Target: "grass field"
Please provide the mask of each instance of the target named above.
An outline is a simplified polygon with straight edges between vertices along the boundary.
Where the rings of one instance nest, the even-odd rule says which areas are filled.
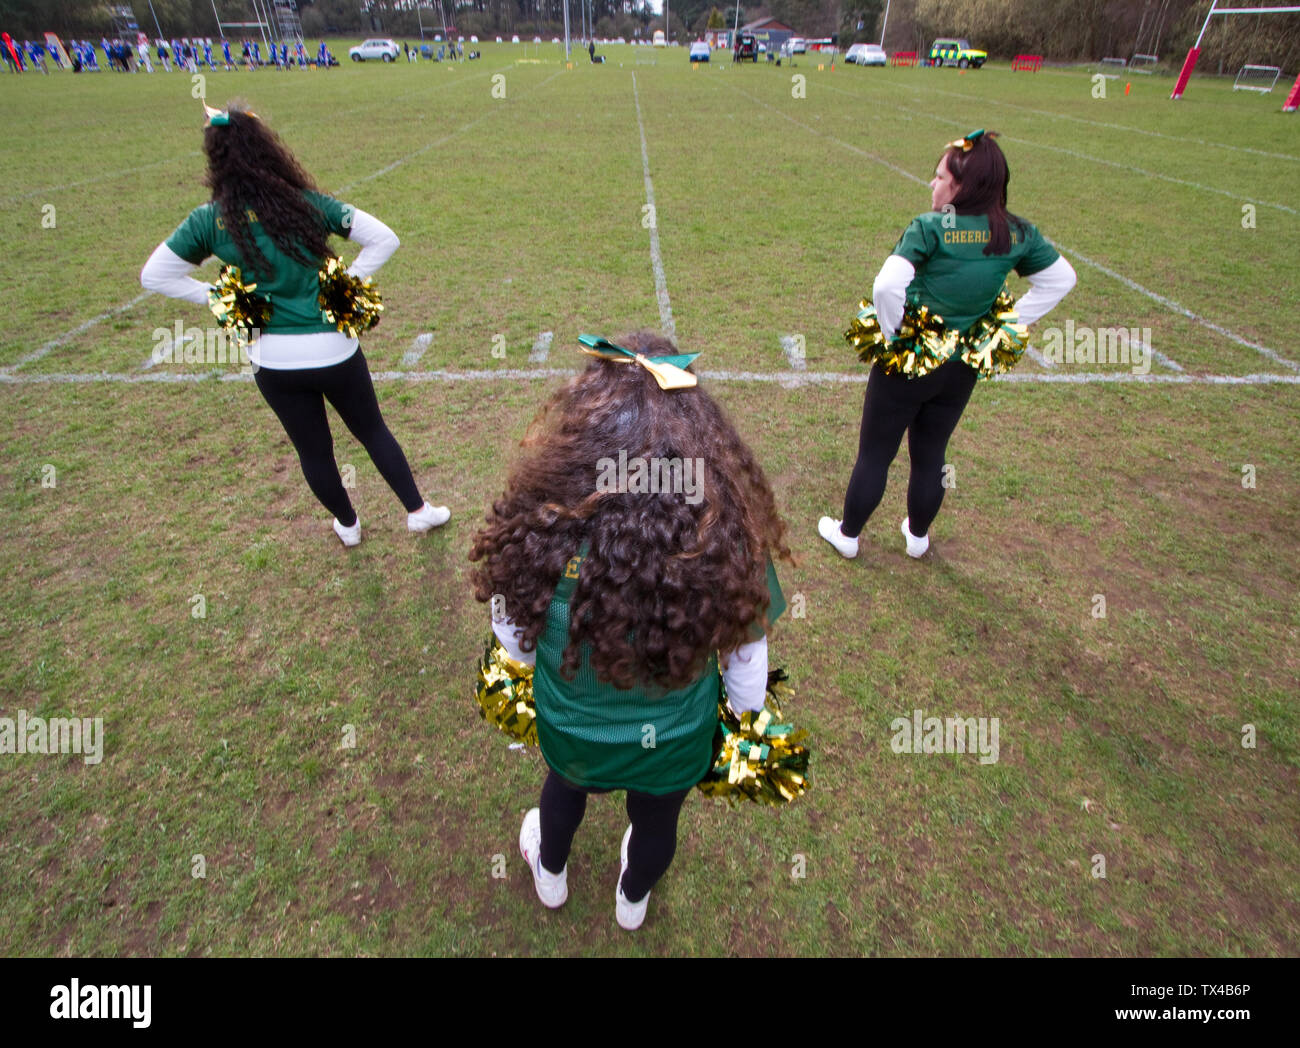
[[[1098,100],[1087,71],[954,70],[689,66],[684,56],[609,47],[604,67],[490,44],[478,63],[208,74],[208,101],[243,96],[278,129],[323,188],[386,220],[404,244],[378,277],[388,312],[364,344],[385,413],[428,497],[453,509],[449,527],[418,539],[364,453],[335,419],[338,461],[354,465],[364,544],[345,552],[306,487],[285,434],[239,367],[150,363],[156,329],[207,325],[202,309],[140,292],[137,273],[152,249],[202,200],[201,109],[183,75],[1,77],[4,331],[0,336],[0,501],[9,538],[0,551],[0,715],[103,717],[104,758],[0,754],[0,954],[636,954],[1293,955],[1300,951],[1300,572],[1295,555],[1300,504],[1300,268],[1296,264],[1300,123],[1267,98],[1198,78],[1177,105],[1160,77],[1111,82]],[[596,799],[574,847],[565,910],[543,911],[515,847],[520,818],[543,780],[539,754],[514,752],[477,718],[470,688],[488,617],[469,590],[467,548],[528,421],[562,371],[580,366],[577,333],[672,329],[765,464],[800,561],[781,575],[807,614],[782,620],[772,646],[797,688],[791,716],[812,735],[813,790],[789,810],[732,810],[693,796],[683,814],[678,857],[632,937],[613,922],[622,803]],[[1011,378],[979,387],[948,451],[955,478],[925,560],[909,561],[898,533],[908,461],[901,454],[857,561],[845,562],[815,536],[817,516],[838,511],[855,454],[864,373],[840,336],[906,222],[930,203],[925,185],[945,141],[979,126],[1000,130],[1012,170],[1011,205],[1054,240],[1079,271],[1079,287],[1041,326],[1150,328],[1151,369],[1026,359]],[[1000,758],[894,754],[890,721],[913,712],[1000,719]]]

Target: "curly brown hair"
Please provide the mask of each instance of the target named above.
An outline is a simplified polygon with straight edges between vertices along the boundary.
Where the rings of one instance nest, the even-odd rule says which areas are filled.
[[[586,644],[596,677],[620,688],[648,685],[675,690],[698,678],[712,652],[730,652],[762,631],[770,598],[765,578],[768,557],[792,560],[771,488],[755,457],[716,402],[702,387],[664,392],[641,366],[594,359],[582,373],[557,391],[532,422],[522,445],[524,453],[511,469],[505,494],[495,501],[470,550],[476,599],[485,602],[500,593],[508,616],[522,632],[521,648],[533,651],[543,629],[554,590],[570,558],[588,545],[572,602],[570,633],[560,670],[570,680],[577,673]],[[622,453],[632,459],[699,460],[702,475],[694,500],[689,493],[611,492],[598,482],[602,462]],[[622,340],[622,345],[654,357],[678,352],[665,338],[641,331]]]
[[[229,125],[209,125],[204,132],[204,148],[208,163],[205,184],[210,187],[227,229],[245,261],[267,276],[273,275],[274,268],[256,243],[249,226],[248,211],[252,210],[261,226],[283,253],[307,266],[317,266],[330,255],[325,217],[303,192],[317,189],[314,181],[279,138],[261,119],[253,115],[239,102],[229,104]]]

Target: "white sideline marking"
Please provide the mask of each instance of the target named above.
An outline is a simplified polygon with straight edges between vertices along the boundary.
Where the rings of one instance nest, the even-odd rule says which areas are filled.
[[[431,345],[434,337],[432,333],[422,333],[415,338],[410,349],[404,353],[401,362],[404,367],[410,367],[418,363],[421,358]]]
[[[1151,353],[1151,359],[1170,370],[1178,372],[1184,372],[1184,368],[1175,361],[1147,344],[1141,338],[1134,340],[1133,345],[1130,349],[1129,359],[1133,361],[1135,350],[1139,357],[1144,351]],[[1127,329],[1121,329],[1123,333],[1121,339],[1121,343],[1128,343],[1129,337]]]
[[[1072,256],[1087,265],[1137,291],[1173,312],[1180,314],[1238,344],[1255,350],[1273,361],[1293,370],[1300,372],[1300,365],[1281,356],[1273,350],[1244,338],[1225,328],[1196,314],[1174,301],[1153,291],[1089,258],[1076,250],[1068,248],[1056,242],[1059,250]]]
[[[806,362],[797,337],[790,335],[784,335],[779,338],[785,356],[792,370],[799,372],[806,371]]]
[[[1016,372],[996,377],[993,381],[1030,384],[1125,384],[1129,383],[1228,386],[1253,386],[1279,384],[1300,385],[1300,374],[1200,375],[1117,372],[1113,373],[1072,373],[1058,371],[1050,373]],[[212,371],[203,373],[24,373],[0,372],[0,385],[198,383],[215,380],[223,382],[252,382],[251,374]],[[574,369],[537,368],[463,371],[389,371],[371,373],[376,382],[494,382],[570,378],[579,373]],[[765,383],[790,388],[814,385],[858,385],[866,383],[869,372],[865,367],[861,372],[849,373],[798,371],[765,372],[699,371],[700,377],[720,383]]]
[[[130,301],[111,310],[91,318],[75,328],[47,342],[35,350],[21,357],[14,363],[0,368],[0,374],[12,373],[18,368],[42,358],[54,349],[64,344],[103,321],[127,311],[151,295],[152,291],[146,291]]]
[[[1227,197],[1236,200],[1276,209],[1294,215],[1300,213],[1295,209],[1288,206],[1249,197],[1215,187],[1192,181],[1093,156],[1068,149],[1026,139],[1006,136],[1007,141],[1014,142],[1063,154],[1087,161],[1135,173],[1148,178],[1160,180]],[[959,122],[945,119],[941,121],[957,126],[965,126]]]
[[[668,294],[658,235],[658,213],[655,202],[648,160],[648,151],[635,75],[633,71],[632,80],[643,163],[644,181],[647,199],[653,219],[650,225],[650,250],[663,333],[672,340],[676,336],[675,325]]]
[[[0,199],[0,206],[7,206],[24,200],[65,191],[133,174],[168,164],[180,159],[186,159],[200,155],[200,150],[194,150],[187,153],[174,155],[164,160],[136,167],[103,174],[92,178],[40,189],[6,198]]]
[[[1029,356],[1042,367],[1046,369],[1056,368],[1055,362],[1046,357],[1034,347],[1031,345],[1025,348]]]
[[[0,373],[12,370],[39,359],[96,324],[130,308],[152,293],[146,293],[61,335],[42,346],[35,353],[19,359],[15,364],[0,368]],[[418,156],[475,126],[493,114],[489,113],[408,155],[364,177],[340,187],[333,192],[340,194],[344,193],[356,186],[379,177],[393,170]],[[535,90],[561,74],[557,72],[537,84]]]
[[[478,118],[409,154],[368,175],[339,187],[334,192],[338,194],[346,193],[357,186],[383,176],[414,159],[462,134],[466,131],[493,117],[498,110],[494,107]],[[530,92],[536,90],[562,74],[559,70],[533,87]]]
[[[1015,109],[1058,120],[1064,119],[1092,126],[1116,130],[1187,143],[1295,162],[1300,162],[1300,156],[1279,153],[1174,135],[1127,125],[1096,121],[1070,115],[1040,110],[1014,103],[988,98],[973,99],[968,95],[920,85],[912,85],[912,89],[959,98],[974,104],[991,104]],[[881,79],[873,79],[873,84],[883,83],[887,86],[906,90],[905,86]]]
[[[1130,172],[1149,178],[1168,182],[1289,213],[1298,214],[1297,210],[1288,206],[1249,197],[1212,186],[1113,161],[1068,149],[1027,139],[1004,135],[1005,140],[1059,153],[1090,162]],[[885,103],[890,108],[923,116],[939,123],[947,123],[951,126],[966,127],[967,123],[929,114],[921,110]],[[854,98],[861,98],[861,94],[824,84],[826,89]]]
[[[1063,253],[1067,254],[1169,309],[1243,346],[1253,349],[1277,363],[1300,372],[1300,365],[1283,357],[1275,351],[1245,338],[1187,309],[1180,304],[1149,289],[1064,245],[1058,240],[1053,240],[1054,245]],[[928,186],[928,182],[906,170],[862,149],[803,123],[728,82],[728,86],[807,131],[888,168],[905,178],[918,184]]]
[[[554,337],[553,332],[546,331],[539,334],[529,354],[529,363],[545,363],[548,357],[550,348]]]

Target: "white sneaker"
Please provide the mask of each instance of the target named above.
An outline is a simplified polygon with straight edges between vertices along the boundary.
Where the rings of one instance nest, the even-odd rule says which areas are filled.
[[[622,878],[628,867],[628,845],[633,830],[630,824],[623,837],[621,845],[621,868],[616,897],[616,919],[621,928],[630,931],[637,930],[643,923],[647,912],[650,892],[638,903],[629,902],[624,894],[621,886]]]
[[[445,507],[433,507],[426,501],[421,509],[408,515],[407,522],[408,530],[412,532],[424,532],[445,524],[450,518],[450,510]]]
[[[859,545],[859,539],[844,536],[841,530],[841,522],[823,515],[818,522],[818,533],[827,541],[844,557],[850,559],[857,556]]]
[[[333,521],[333,529],[345,547],[357,547],[362,539],[359,518],[352,527],[343,527],[336,517]]]
[[[532,808],[526,813],[520,830],[519,843],[520,852],[532,871],[537,895],[548,908],[557,909],[567,901],[567,866],[558,874],[552,874],[541,865],[540,854],[540,808]]]
[[[904,518],[901,527],[901,531],[906,540],[907,554],[913,558],[920,558],[926,553],[929,547],[928,534],[918,538],[910,532],[909,524],[910,518]]]

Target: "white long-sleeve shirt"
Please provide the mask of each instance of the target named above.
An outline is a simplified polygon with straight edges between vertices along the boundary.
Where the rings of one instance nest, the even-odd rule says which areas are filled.
[[[292,370],[330,366],[347,360],[357,349],[359,341],[336,331],[297,335],[265,334],[248,346],[250,361],[256,366],[279,370]],[[162,243],[153,252],[141,272],[141,283],[148,290],[203,306],[208,304],[209,285],[188,276],[197,268]],[[400,245],[398,237],[386,224],[366,212],[355,209],[348,237],[363,248],[347,272],[361,279],[371,275],[387,261]]]
[[[768,673],[768,648],[766,635],[755,641],[744,644],[719,661],[729,703],[737,713],[760,710],[764,707]],[[493,632],[512,659],[527,665],[535,666],[536,651],[524,652],[519,646],[522,630],[508,618],[500,621],[494,619],[492,623]]]
[[[906,302],[906,291],[915,276],[915,269],[911,262],[900,256],[890,254],[875,279],[872,298],[882,331],[886,338],[892,338],[897,331],[902,319]],[[1077,276],[1072,266],[1064,257],[1059,257],[1052,265],[1027,277],[1030,288],[1016,303],[1020,323],[1030,325],[1038,321],[1060,302],[1077,283]]]

